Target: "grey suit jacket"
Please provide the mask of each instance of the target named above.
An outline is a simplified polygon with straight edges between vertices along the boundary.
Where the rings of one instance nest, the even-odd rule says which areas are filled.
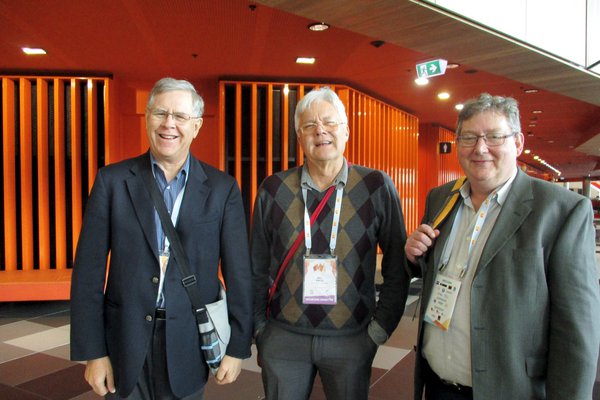
[[[118,392],[123,398],[131,392],[142,369],[153,331],[153,319],[160,275],[153,202],[144,184],[141,171],[151,168],[149,152],[141,156],[107,166],[98,172],[86,209],[73,269],[71,299],[71,356],[73,360],[88,360],[110,355]],[[218,274],[219,262],[227,287],[229,313],[232,335],[226,354],[239,358],[250,357],[252,325],[252,288],[244,210],[239,189],[234,178],[199,161],[190,155],[190,170],[176,228],[205,303],[214,302],[218,297],[219,287]],[[189,298],[183,286],[175,258],[171,256],[166,274],[164,287],[167,313],[166,330],[166,347],[169,377],[174,394],[183,397],[200,389],[207,380],[207,367],[200,351],[200,341]],[[110,263],[104,291],[109,253]]]
[[[474,399],[542,399],[589,400],[592,396],[600,343],[600,297],[595,255],[593,216],[589,199],[544,181],[530,177],[519,170],[484,249],[471,287],[462,289],[471,290],[471,348],[473,389]],[[458,208],[457,206],[440,228],[440,235],[426,257],[426,267],[424,271],[413,265],[413,272],[424,277],[415,376],[415,399],[421,399],[427,365],[421,355],[423,314],[428,303],[442,250]],[[453,182],[434,189],[429,193],[423,222],[430,221],[442,205],[452,186]]]

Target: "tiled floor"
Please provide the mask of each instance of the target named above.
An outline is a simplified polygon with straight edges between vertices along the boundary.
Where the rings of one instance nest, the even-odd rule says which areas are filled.
[[[18,302],[16,303],[0,303],[0,400],[75,400],[100,399],[89,388],[83,377],[84,368],[82,364],[69,361],[69,302]],[[404,317],[395,333],[386,344],[379,349],[374,363],[369,400],[412,400],[414,355],[412,351],[416,335],[417,323],[412,317],[416,306],[416,297],[411,295]],[[264,398],[259,370],[254,357],[244,362],[244,369],[237,382],[231,385],[218,386],[210,380],[205,393],[205,400],[258,400]],[[325,396],[317,381],[310,400],[324,400]],[[597,389],[593,400],[600,400],[600,396]]]
[[[98,399],[83,379],[84,364],[69,361],[69,302],[15,302],[13,303],[0,303],[0,400],[68,400]],[[411,398],[412,388],[412,370],[414,363],[414,355],[411,350],[416,336],[417,323],[411,319],[416,305],[416,296],[410,296],[405,316],[399,327],[385,346],[380,347],[374,363],[370,399],[377,400],[393,399],[398,400]],[[205,393],[205,400],[257,400],[263,398],[262,384],[254,353],[252,358],[244,361],[243,371],[235,385],[217,386],[210,378]],[[326,399],[317,379],[311,400]]]

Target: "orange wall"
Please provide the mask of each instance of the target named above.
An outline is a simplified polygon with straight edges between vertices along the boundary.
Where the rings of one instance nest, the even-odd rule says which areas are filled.
[[[107,152],[106,158],[108,164],[138,155],[148,150],[148,143],[145,129],[144,114],[149,92],[156,81],[147,82],[127,81],[116,79],[111,82],[110,103],[110,111],[111,119],[109,125]],[[205,80],[192,82],[205,101],[205,109],[203,119],[203,124],[198,135],[192,144],[191,151],[195,156],[212,165],[218,166],[218,154],[217,150],[218,132],[218,80]]]
[[[463,174],[457,158],[455,136],[453,132],[445,128],[439,126],[428,124],[419,124],[419,138],[418,142],[419,152],[419,171],[418,175],[419,191],[418,211],[419,219],[423,217],[426,195],[431,189],[442,184],[458,178]],[[451,142],[451,152],[448,154],[440,154],[439,147],[440,142]]]

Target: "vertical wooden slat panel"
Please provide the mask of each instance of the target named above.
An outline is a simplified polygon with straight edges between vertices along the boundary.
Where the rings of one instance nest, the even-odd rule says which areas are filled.
[[[112,153],[111,144],[112,146],[110,131],[111,124],[110,117],[110,90],[109,79],[104,79],[103,107],[104,127],[104,166],[112,163]]]
[[[17,269],[17,226],[16,203],[16,170],[14,153],[15,149],[16,122],[15,119],[15,97],[14,82],[12,79],[2,78],[3,104],[2,110],[3,116],[3,177],[4,199],[4,223],[5,271],[12,271]]]
[[[31,108],[32,106],[32,99],[31,82],[26,78],[19,79],[20,93],[20,105],[19,109],[20,119],[20,193],[19,201],[21,206],[21,262],[23,270],[32,270],[34,266],[34,251],[33,246],[34,242],[33,221],[33,169],[32,116]]]
[[[348,120],[350,135],[348,145],[348,158],[351,162],[355,162],[356,158],[356,135],[355,112],[355,105],[354,98],[355,94],[354,91],[348,91],[348,103],[347,108],[348,116]]]
[[[87,151],[88,163],[87,167],[88,173],[88,193],[90,192],[97,172],[98,158],[97,150],[98,146],[98,134],[97,127],[98,117],[97,94],[97,83],[90,79],[88,79],[87,84]]]
[[[36,111],[37,119],[37,164],[38,208],[39,269],[44,270],[49,269],[51,264],[50,255],[50,209],[49,186],[49,157],[48,134],[48,84],[45,79],[37,78],[37,107]]]
[[[289,88],[287,84],[284,87],[282,99],[283,103],[282,106],[281,129],[281,170],[287,170],[289,163],[288,159],[289,155],[289,127]]]
[[[304,154],[302,149],[299,143],[296,147],[296,165],[298,166],[303,164]],[[301,84],[298,88],[297,100],[298,102],[304,97],[305,89],[304,91],[305,86]],[[293,132],[295,133],[294,137],[296,141],[297,139],[297,132]]]
[[[226,109],[225,105],[226,97],[225,82],[220,82],[219,87],[219,114],[218,139],[218,168],[225,172],[226,169],[226,135],[225,131]]]
[[[269,176],[273,174],[273,85],[269,84],[267,87],[267,126],[266,149],[266,176]]]
[[[236,86],[235,118],[235,177],[241,190],[242,186],[242,119],[241,115],[242,103],[242,95],[241,97],[242,88],[241,84],[237,83]]]
[[[78,236],[81,228],[82,218],[82,188],[81,177],[82,179],[81,161],[82,157],[81,152],[81,119],[80,115],[81,105],[81,96],[77,79],[71,79],[70,90],[71,109],[70,110],[71,132],[71,193],[72,205],[71,209],[72,229],[72,257],[74,259]]]
[[[64,269],[67,267],[66,240],[66,223],[67,219],[66,212],[66,195],[65,172],[65,135],[64,114],[65,110],[64,103],[64,84],[63,80],[58,78],[54,80],[54,170],[55,192],[54,200],[55,202],[55,230],[56,246],[55,250],[56,256],[56,269]]]
[[[258,153],[258,134],[257,130],[258,118],[257,93],[257,84],[253,83],[251,87],[251,147],[250,162],[251,166],[250,181],[250,215],[252,212],[257,191],[258,181],[257,175]]]

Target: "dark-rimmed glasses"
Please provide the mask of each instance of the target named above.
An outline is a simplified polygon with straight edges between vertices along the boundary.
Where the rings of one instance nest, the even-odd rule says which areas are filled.
[[[484,140],[486,146],[491,147],[501,146],[505,143],[507,138],[511,137],[516,135],[516,133],[507,134],[497,133],[486,133],[488,134],[480,135],[466,134],[457,136],[457,142],[463,147],[474,147],[480,138]]]

